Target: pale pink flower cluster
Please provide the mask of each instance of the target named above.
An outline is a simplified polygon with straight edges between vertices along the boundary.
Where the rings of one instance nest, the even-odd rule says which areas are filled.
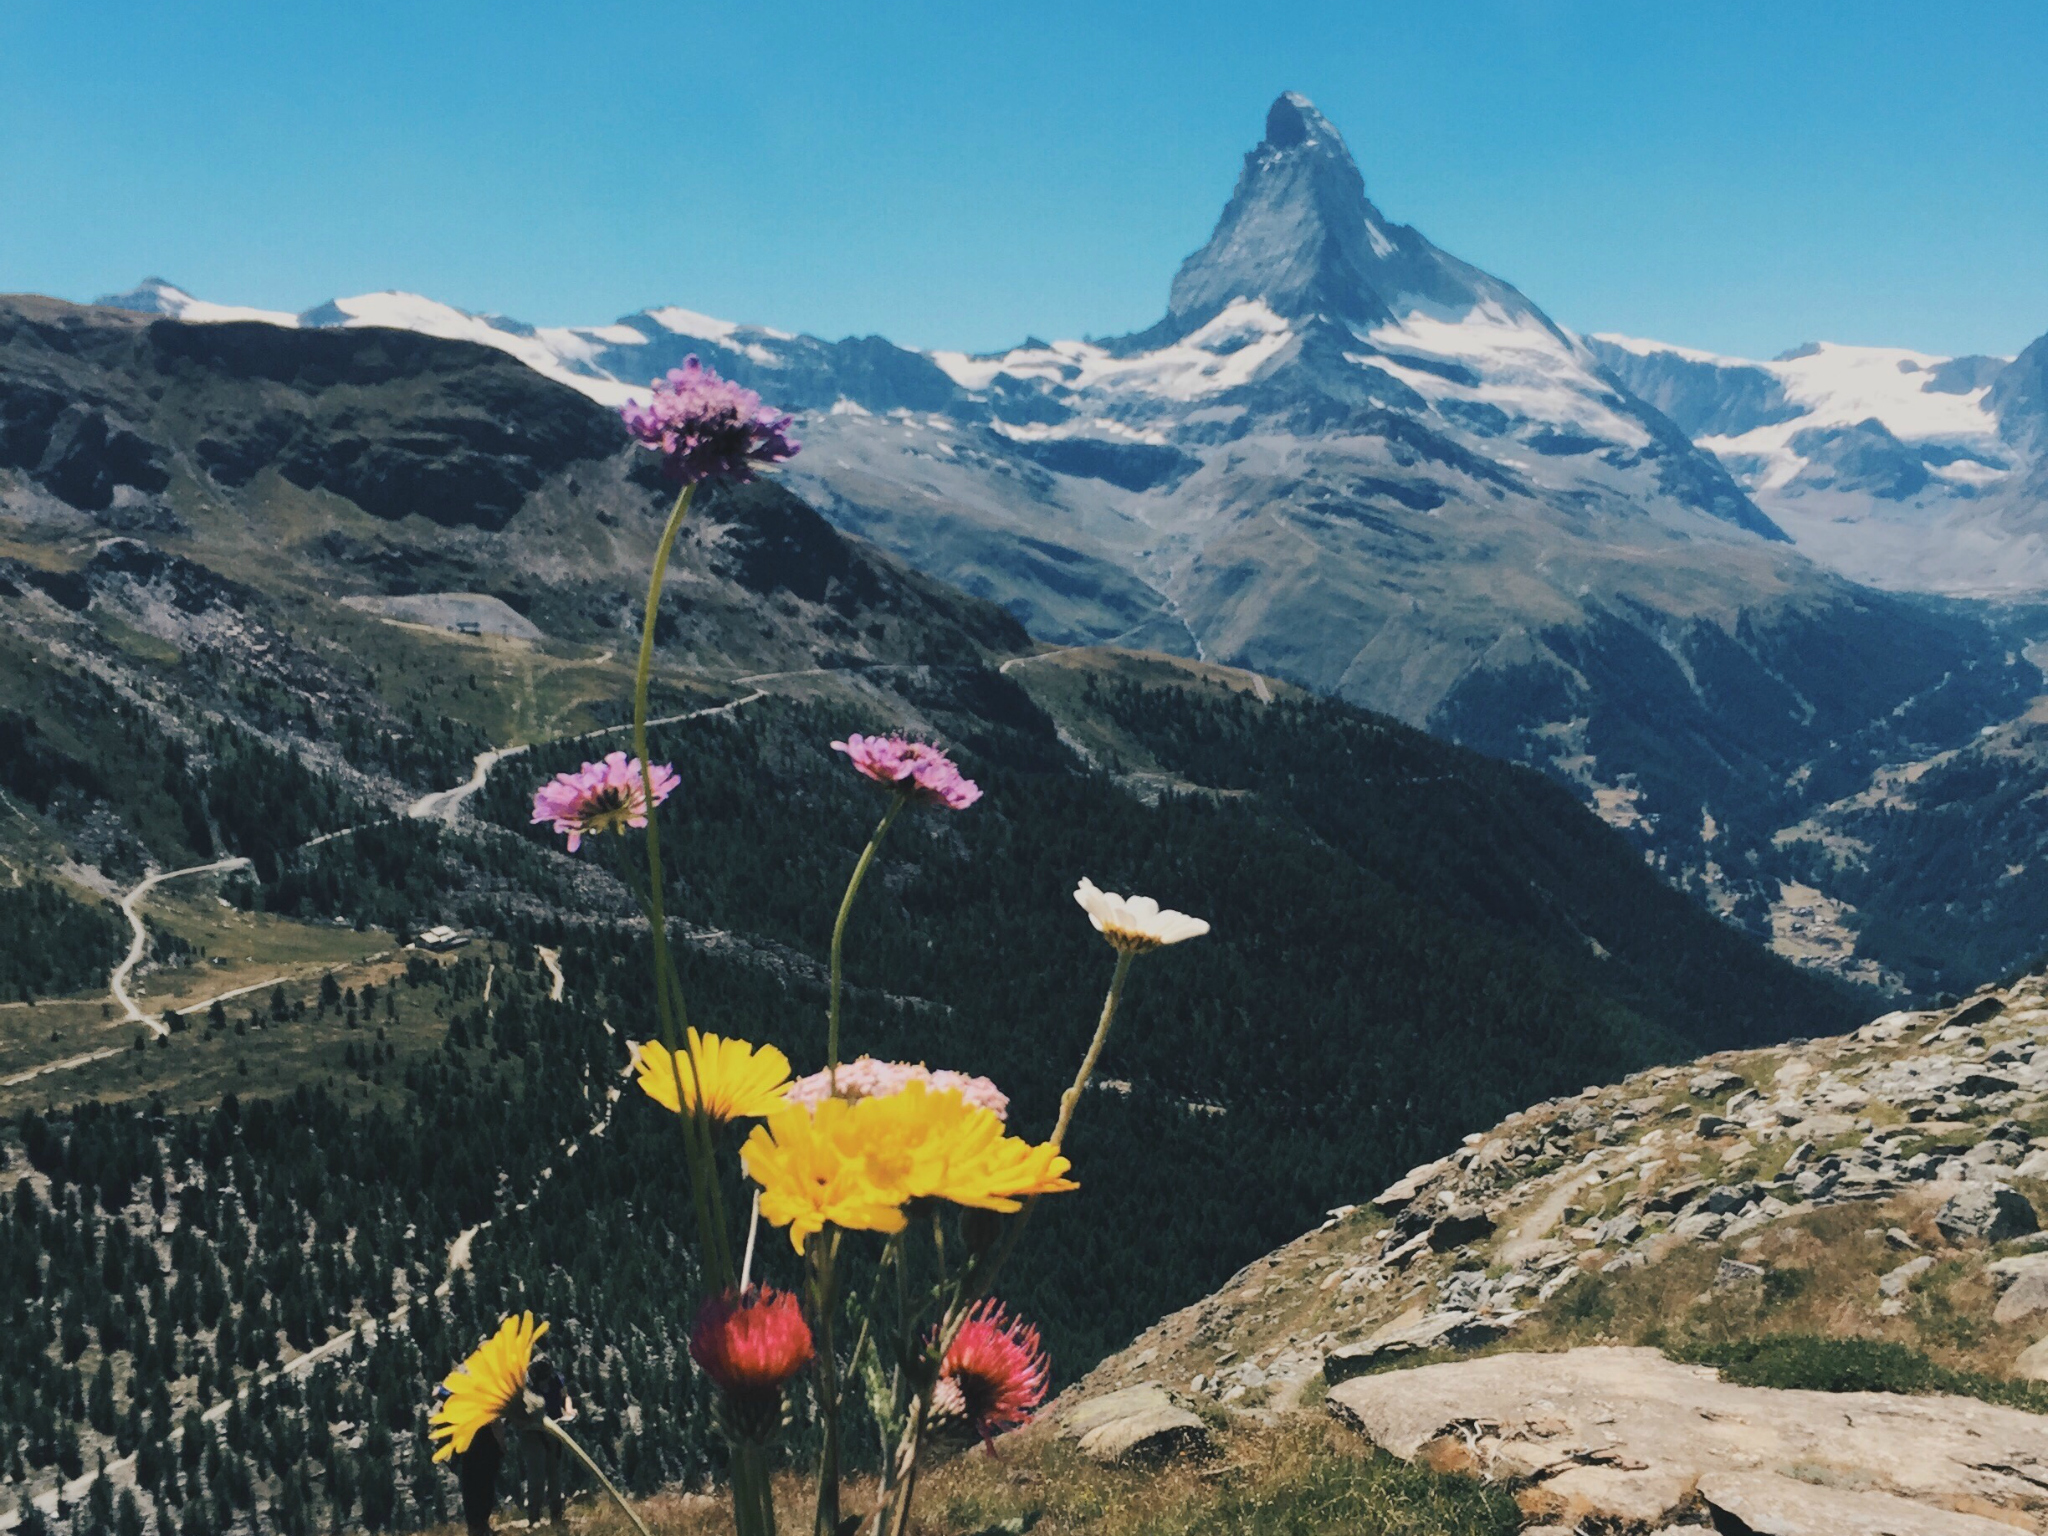
[[[836,1076],[838,1097],[850,1100],[887,1097],[903,1091],[911,1082],[923,1083],[930,1092],[958,1091],[966,1103],[988,1109],[1000,1119],[1006,1119],[1009,1100],[990,1079],[945,1069],[933,1070],[921,1064],[885,1061],[865,1056],[839,1065]],[[828,1069],[797,1080],[788,1090],[788,1101],[814,1109],[833,1094],[834,1073]]]
[[[585,764],[578,772],[558,774],[534,794],[532,824],[552,823],[553,831],[567,834],[567,850],[576,852],[584,836],[646,827],[648,808],[641,761],[616,750],[599,762]],[[646,777],[651,778],[654,804],[661,805],[680,783],[671,765],[653,765]]]
[[[977,801],[983,793],[975,783],[965,777],[944,751],[927,743],[912,741],[900,735],[866,736],[853,732],[844,740],[831,743],[834,750],[847,755],[854,769],[872,780],[898,789],[916,799],[962,811]]]

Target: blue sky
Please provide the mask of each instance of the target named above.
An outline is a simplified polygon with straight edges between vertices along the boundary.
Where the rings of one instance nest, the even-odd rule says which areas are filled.
[[[1764,356],[1814,337],[1952,352],[2014,350],[2048,329],[2048,6],[2036,4],[1314,4],[883,4],[309,0],[280,4],[0,0],[0,288],[89,298],[156,272],[208,298],[289,309],[391,286],[542,323],[597,323],[656,302],[832,336],[875,331],[907,344],[987,348],[1038,335],[1120,334],[1158,318],[1174,267],[1207,236],[1274,94],[1304,90],[1344,132],[1384,213],[1516,284],[1564,323]]]

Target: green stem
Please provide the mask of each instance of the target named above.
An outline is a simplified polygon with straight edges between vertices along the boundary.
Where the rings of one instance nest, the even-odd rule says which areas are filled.
[[[537,1416],[542,1426],[565,1446],[596,1479],[641,1536],[652,1536],[645,1524],[597,1464],[557,1422],[543,1414]]]
[[[680,491],[658,543],[646,599],[634,689],[633,747],[640,766],[647,822],[645,831],[649,861],[649,902],[657,952],[657,991],[667,991],[676,979],[669,953],[663,903],[664,882],[647,733],[650,685],[659,605],[672,547],[693,500],[695,484],[687,484]],[[679,987],[666,999],[679,1033],[688,1026]],[[678,1040],[663,1040],[672,1051],[677,1048]]]
[[[1134,954],[1131,950],[1119,949],[1112,981],[1095,1032],[1073,1084],[1062,1096],[1059,1115],[1050,1140],[1054,1146],[1061,1146],[1082,1093],[1091,1077],[1106,1042]]]
[[[851,876],[838,911],[831,938],[828,1016],[828,1068],[833,1073],[832,1088],[836,1094],[836,1071],[840,1061],[839,1038],[840,1034],[843,938],[855,897],[873,861],[880,843],[908,799],[907,791],[898,790],[874,831]]]
[[[816,1360],[822,1432],[814,1536],[837,1536],[840,1522],[840,1430],[841,1404],[833,1332],[836,1303],[835,1271],[837,1232],[829,1230],[813,1236],[806,1246],[813,1314],[816,1321]]]
[[[633,746],[640,768],[646,816],[645,838],[648,862],[648,881],[644,900],[654,945],[657,1023],[668,1051],[695,1203],[707,1261],[721,1288],[733,1285],[731,1253],[713,1155],[710,1122],[693,1053],[688,1052],[688,1015],[668,936],[664,903],[664,876],[647,730],[649,697],[659,605],[673,546],[694,499],[694,482],[680,490],[658,542],[648,587],[634,686]],[[683,1094],[678,1052],[688,1056],[694,1093]]]

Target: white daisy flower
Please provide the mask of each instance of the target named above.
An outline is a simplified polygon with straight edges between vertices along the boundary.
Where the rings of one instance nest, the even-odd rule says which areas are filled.
[[[1116,948],[1134,955],[1203,935],[1209,931],[1209,922],[1161,907],[1155,899],[1139,896],[1127,897],[1102,891],[1084,876],[1075,891],[1075,899],[1088,916],[1092,925]]]

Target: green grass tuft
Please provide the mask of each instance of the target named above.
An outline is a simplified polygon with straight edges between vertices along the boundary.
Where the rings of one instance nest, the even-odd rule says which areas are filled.
[[[1785,1333],[1680,1348],[1679,1358],[1719,1368],[1724,1378],[1741,1385],[1840,1392],[1874,1391],[1914,1395],[1941,1394],[1961,1395],[2037,1413],[2048,1413],[2048,1384],[1999,1378],[1945,1367],[1917,1349],[1893,1341]]]

